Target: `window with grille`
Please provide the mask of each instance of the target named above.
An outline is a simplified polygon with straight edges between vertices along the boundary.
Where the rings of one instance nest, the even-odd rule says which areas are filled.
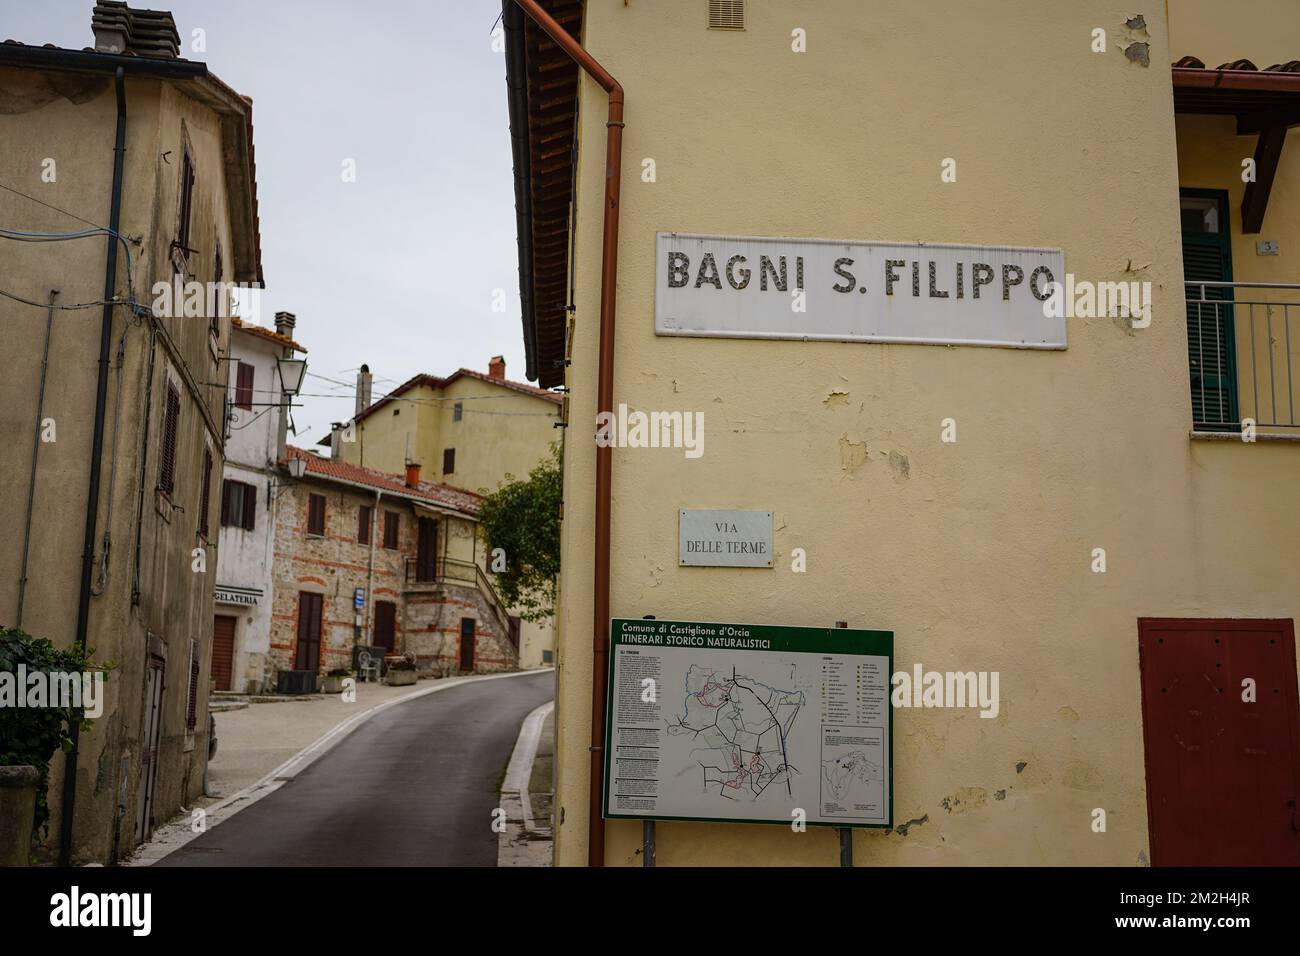
[[[458,422],[462,421],[463,415],[463,405],[460,401],[453,404],[453,421]]]
[[[234,405],[239,408],[247,410],[252,410],[255,374],[255,367],[242,361],[237,363],[236,383]]]
[[[383,541],[383,548],[391,550],[397,550],[399,546],[399,514],[387,510],[384,514]]]
[[[307,533],[311,535],[323,536],[325,532],[326,501],[324,495],[309,494],[308,509]]]
[[[241,528],[245,530],[254,530],[257,498],[257,490],[255,486],[226,478],[223,482],[222,496],[221,525]]]
[[[170,497],[175,491],[175,470],[180,404],[179,389],[168,381],[166,395],[166,405],[164,414],[159,482],[159,489]]]
[[[710,29],[727,30],[744,30],[744,0],[709,0],[708,7],[708,24]]]

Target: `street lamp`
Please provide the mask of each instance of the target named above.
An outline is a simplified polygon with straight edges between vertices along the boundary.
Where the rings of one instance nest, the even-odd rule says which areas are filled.
[[[295,395],[300,391],[303,379],[305,375],[306,363],[305,359],[277,358],[277,364],[283,392],[286,396],[291,397]]]
[[[304,458],[298,457],[290,458],[287,464],[290,475],[296,479],[301,479],[306,472],[308,461]]]

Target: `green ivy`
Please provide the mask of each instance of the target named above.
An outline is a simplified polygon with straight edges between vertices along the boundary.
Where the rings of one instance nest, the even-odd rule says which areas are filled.
[[[549,456],[532,469],[527,480],[517,480],[510,473],[496,491],[488,493],[481,507],[479,519],[488,543],[487,567],[495,573],[495,583],[506,606],[521,609],[523,619],[538,623],[553,615],[560,564],[560,528],[563,482],[559,445],[552,444]],[[498,570],[492,552],[499,548],[504,551],[504,570]]]
[[[85,717],[83,708],[49,706],[36,708],[0,707],[0,765],[31,765],[40,773],[33,827],[33,834],[47,834],[50,814],[47,795],[50,762],[56,751],[70,752],[72,748],[70,729],[74,723],[84,732],[90,732],[92,721]],[[60,650],[47,639],[35,637],[18,628],[0,627],[0,671],[17,675],[19,664],[25,665],[27,673],[46,672],[78,673],[99,670],[106,675],[112,665],[92,664],[93,648]]]

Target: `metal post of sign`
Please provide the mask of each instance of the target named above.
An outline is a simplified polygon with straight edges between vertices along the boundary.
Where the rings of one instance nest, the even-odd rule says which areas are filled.
[[[643,867],[650,868],[655,867],[656,845],[656,832],[654,820],[643,820]]]
[[[839,832],[840,866],[850,868],[854,866],[853,861],[852,828],[839,828]],[[848,628],[848,621],[837,621],[835,625],[838,629]]]

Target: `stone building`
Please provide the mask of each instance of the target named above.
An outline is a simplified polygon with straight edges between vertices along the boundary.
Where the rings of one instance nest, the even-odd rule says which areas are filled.
[[[320,674],[353,666],[353,645],[383,646],[391,655],[414,655],[419,670],[429,675],[510,670],[518,667],[519,620],[506,612],[485,570],[485,553],[477,531],[478,495],[420,478],[419,466],[412,465],[401,475],[331,460],[289,445],[281,472],[273,487],[275,548],[270,657],[276,671],[314,671]]]
[[[223,412],[230,333],[229,313],[206,294],[220,283],[262,283],[250,102],[210,73],[205,63],[179,58],[179,36],[171,15],[103,1],[93,8],[94,49],[68,49],[6,41],[0,46],[0,181],[13,186],[0,193],[0,315],[6,361],[0,384],[0,433],[8,439],[0,474],[11,493],[0,499],[0,580],[0,620],[60,645],[93,647],[96,660],[113,662],[103,714],[66,759],[56,755],[51,767],[49,836],[37,847],[40,856],[81,863],[118,860],[202,791],[208,748],[207,693],[218,536],[216,500],[224,459]],[[184,310],[166,291],[193,283],[201,290]]]
[[[334,459],[400,474],[408,462],[420,463],[424,474],[454,486],[487,494],[510,477],[526,479],[531,469],[550,455],[551,444],[560,442],[563,397],[557,393],[506,378],[505,358],[496,355],[489,360],[487,373],[462,367],[446,376],[419,373],[372,402],[372,372],[364,365],[357,378],[356,413],[350,422],[337,424],[320,444],[329,448]],[[554,619],[521,622],[520,663],[524,669],[553,664]]]

